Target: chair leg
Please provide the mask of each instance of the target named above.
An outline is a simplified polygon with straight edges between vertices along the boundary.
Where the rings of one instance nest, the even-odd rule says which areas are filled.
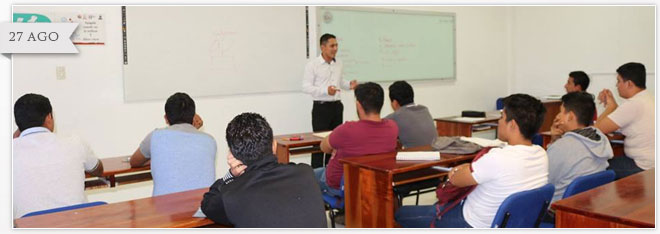
[[[416,202],[415,205],[418,206],[419,204],[419,202],[420,190],[417,190],[416,198]]]
[[[330,219],[331,223],[331,227],[334,228],[335,228],[335,218],[334,209],[329,206],[328,204],[325,204],[325,206],[328,211],[328,215]]]

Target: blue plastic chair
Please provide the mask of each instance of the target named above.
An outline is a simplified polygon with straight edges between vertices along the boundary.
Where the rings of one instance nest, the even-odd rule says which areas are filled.
[[[588,175],[581,176],[572,181],[567,187],[562,197],[564,199],[582,192],[587,191],[600,186],[614,181],[615,175],[615,171],[611,170],[604,171]],[[543,222],[540,226],[542,228],[554,228],[554,223]]]
[[[99,201],[95,202],[93,202],[74,205],[56,208],[46,210],[31,212],[22,216],[22,218],[46,214],[53,213],[70,210],[79,209],[83,208],[96,206],[108,204],[107,202]]]
[[[555,187],[551,184],[547,184],[539,188],[524,191],[512,194],[503,201],[498,210],[491,226],[493,228],[528,228],[539,227],[540,224],[554,193]]]
[[[614,181],[615,175],[615,171],[611,170],[604,171],[588,175],[581,176],[577,178],[572,182],[568,185],[562,197],[562,199],[569,197],[600,186]]]
[[[503,98],[498,98],[496,101],[496,109],[498,110],[502,110],[503,108]]]
[[[335,218],[339,210],[343,210],[344,208],[344,179],[343,176],[340,183],[340,187],[341,195],[339,196],[332,195],[325,192],[321,193],[326,207],[329,211],[328,214],[330,218],[331,222],[331,227],[335,229]]]

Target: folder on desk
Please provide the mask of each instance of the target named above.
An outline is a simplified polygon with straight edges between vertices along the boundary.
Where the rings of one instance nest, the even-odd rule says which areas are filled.
[[[440,153],[436,151],[423,151],[421,152],[398,152],[395,159],[400,161],[403,160],[441,160]]]

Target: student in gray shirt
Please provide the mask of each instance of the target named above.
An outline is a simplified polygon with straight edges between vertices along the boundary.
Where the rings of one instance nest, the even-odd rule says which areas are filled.
[[[591,126],[595,109],[594,97],[590,94],[582,91],[565,94],[561,99],[562,103],[560,107],[560,111],[555,118],[551,128],[551,132],[553,139],[553,143],[549,145],[547,150],[549,165],[549,169],[548,182],[554,184],[556,190],[552,200],[553,202],[561,199],[567,186],[576,178],[582,176],[591,174],[606,170],[608,166],[608,159],[613,158],[613,152],[610,144],[606,136],[599,130]]]
[[[431,145],[438,135],[434,123],[434,121],[427,107],[420,105],[414,103],[414,92],[412,86],[405,81],[395,81],[389,88],[389,96],[392,108],[395,112],[388,115],[384,118],[395,120],[399,128],[398,136],[401,143],[404,148]]]

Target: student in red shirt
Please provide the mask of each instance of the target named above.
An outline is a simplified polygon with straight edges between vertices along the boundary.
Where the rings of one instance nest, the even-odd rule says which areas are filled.
[[[346,157],[352,157],[391,152],[395,151],[397,144],[398,128],[396,124],[393,120],[385,119],[381,119],[380,113],[384,102],[384,92],[381,86],[372,82],[357,85],[355,91],[356,105],[359,121],[349,121],[337,127],[328,137],[324,138],[321,144],[321,150],[326,153],[332,153],[332,156],[326,168],[319,168],[315,169],[315,173],[322,191],[337,195],[341,193],[339,189],[341,179],[343,175],[343,167],[339,160]]]

